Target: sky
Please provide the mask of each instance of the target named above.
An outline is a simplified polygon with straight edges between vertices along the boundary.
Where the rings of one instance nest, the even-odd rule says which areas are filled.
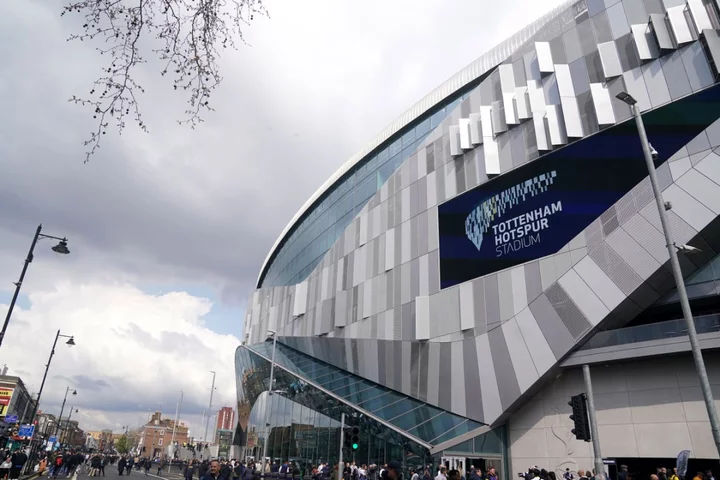
[[[49,250],[55,243],[46,239],[38,244],[0,352],[0,363],[22,378],[31,392],[37,392],[56,331],[75,336],[75,346],[58,344],[41,400],[41,409],[58,415],[67,386],[78,391],[67,402],[79,410],[73,416],[85,430],[134,428],[145,422],[151,410],[173,417],[182,390],[185,394],[179,418],[201,437],[203,411],[208,408],[213,371],[217,372],[212,411],[225,405],[236,406],[234,351],[240,343],[245,308],[265,256],[283,228],[307,199],[342,164],[410,106],[483,53],[557,5],[561,0],[504,0],[501,10],[488,0],[367,0],[359,3],[334,0],[267,0],[268,17],[258,17],[243,31],[248,44],[226,53],[219,61],[223,82],[212,98],[216,108],[196,130],[177,124],[187,104],[154,62],[147,62],[137,74],[146,91],[139,99],[150,134],[130,125],[121,136],[109,130],[98,153],[85,165],[83,141],[94,127],[91,112],[67,101],[90,90],[102,64],[93,44],[65,41],[82,24],[78,18],[60,17],[61,3],[42,0],[9,0],[0,2],[0,100],[0,314],[4,316],[36,228],[41,222],[45,234],[67,238],[71,254],[63,257]]]

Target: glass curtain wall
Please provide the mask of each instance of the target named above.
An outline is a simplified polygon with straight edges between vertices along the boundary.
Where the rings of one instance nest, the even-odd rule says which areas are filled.
[[[687,278],[685,282],[687,293],[689,298],[698,298],[707,296],[720,294],[720,255],[715,257],[704,266]],[[679,297],[676,289],[674,289],[657,302],[657,304],[663,304],[679,302]]]
[[[274,395],[268,395],[270,362],[241,346],[236,352],[236,373],[238,377],[238,409],[240,413],[235,443],[244,449],[243,457],[252,457],[257,462],[261,459],[265,442],[268,441],[268,457],[276,461],[294,461],[305,475],[306,470],[321,463],[335,464],[339,461],[340,423],[341,414],[345,413],[347,427],[357,426],[360,430],[360,445],[358,451],[344,451],[344,462],[356,461],[359,465],[382,465],[391,460],[399,460],[407,467],[425,465],[429,460],[429,452],[423,446],[409,440],[378,422],[361,414],[354,409],[279,368],[275,368]],[[267,408],[270,408],[270,431],[264,428]]]
[[[278,250],[261,279],[260,286],[280,286],[297,284],[307,278],[336,240],[369,200],[398,168],[414,153],[432,131],[468,96],[477,81],[453,95],[432,111],[424,115],[385,142],[382,146],[359,162],[355,168],[326,192],[325,196],[310,209]]]

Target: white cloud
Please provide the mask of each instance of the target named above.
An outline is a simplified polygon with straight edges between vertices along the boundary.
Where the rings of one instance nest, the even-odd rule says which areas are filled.
[[[21,376],[30,390],[36,392],[40,385],[45,363],[57,330],[75,337],[76,346],[67,346],[60,340],[53,359],[41,402],[41,409],[57,414],[67,385],[77,389],[79,395],[71,399],[80,411],[81,426],[86,429],[111,428],[119,431],[123,425],[136,426],[148,410],[162,409],[166,415],[173,417],[180,390],[184,391],[183,418],[192,420],[198,430],[201,411],[207,407],[212,377],[210,370],[217,371],[214,411],[222,405],[235,405],[234,352],[240,342],[235,336],[215,334],[203,325],[203,317],[213,307],[208,299],[195,297],[183,292],[173,292],[157,296],[149,295],[128,284],[82,284],[60,283],[53,290],[35,291],[30,294],[31,307],[27,310],[15,309],[2,349],[3,359],[9,359],[10,373]]]

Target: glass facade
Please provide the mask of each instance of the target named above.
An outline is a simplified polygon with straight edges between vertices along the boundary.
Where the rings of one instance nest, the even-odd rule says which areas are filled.
[[[369,200],[410,155],[414,153],[433,129],[437,127],[460,103],[477,82],[472,82],[456,93],[434,109],[417,119],[407,127],[390,138],[372,153],[361,160],[351,171],[328,190],[306,213],[288,234],[271,259],[261,277],[259,287],[292,285],[301,282],[310,274],[347,226]]]
[[[709,262],[685,280],[687,294],[690,299],[703,297],[713,295],[720,295],[720,255],[715,257]],[[666,304],[679,302],[679,296],[675,288],[658,301],[657,304]]]
[[[268,458],[295,461],[302,470],[322,462],[337,463],[339,451],[341,414],[346,413],[346,426],[358,426],[361,432],[359,450],[346,453],[359,464],[383,464],[390,460],[401,460],[407,468],[419,468],[440,460],[430,456],[430,447],[480,428],[482,424],[447,412],[373,383],[278,343],[276,347],[273,395],[268,395],[272,342],[237,348],[236,356],[239,420],[235,443],[245,448],[244,456],[252,456],[256,461],[262,457],[264,446],[268,442]],[[493,431],[460,444],[453,450],[504,455],[504,441],[501,433]],[[269,434],[264,427],[269,407],[271,428]]]
[[[300,377],[320,386],[338,396],[389,423],[423,442],[430,444],[438,444],[481,427],[482,424],[445,411],[359,377],[341,369],[299,352],[279,342],[276,347],[275,362]],[[272,358],[272,342],[269,341],[247,347],[267,358]]]
[[[687,325],[684,319],[660,322],[623,328],[614,330],[602,331],[595,334],[580,350],[585,350],[657,340],[680,337],[684,337],[688,335]],[[693,317],[697,334],[710,333],[720,331],[720,314],[713,314]]]

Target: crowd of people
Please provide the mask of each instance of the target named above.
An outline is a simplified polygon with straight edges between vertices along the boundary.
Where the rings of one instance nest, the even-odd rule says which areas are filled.
[[[466,476],[461,466],[456,469],[448,469],[444,466],[440,466],[437,475],[433,478],[436,480],[498,480],[498,475],[495,468],[490,466],[485,474],[480,467],[471,467]],[[432,479],[429,469],[424,469],[422,473],[411,470],[410,469],[411,480],[432,480]],[[551,479],[545,479],[548,480],[555,480],[555,478]]]
[[[173,461],[169,463],[162,458],[153,459],[139,456],[96,453],[86,453],[70,450],[42,453],[33,464],[36,472],[55,479],[70,477],[76,472],[90,476],[106,476],[105,466],[115,466],[119,475],[130,475],[133,469],[148,475],[152,473],[161,477],[168,465],[177,466],[185,480],[254,480],[260,476],[260,468],[267,474],[285,474],[289,476],[305,478],[310,477],[314,480],[325,480],[338,478],[338,466],[325,463],[302,466],[294,462],[267,462],[262,466],[251,460],[244,462],[233,459]],[[435,473],[429,468],[410,468],[408,480],[499,480],[494,467],[489,466],[486,472],[474,467],[465,473],[462,468],[450,469],[441,465]],[[402,465],[395,460],[383,465],[347,463],[343,469],[343,480],[402,480]],[[571,471],[567,468],[560,479],[555,472],[533,466],[520,475],[524,480],[597,480],[594,469]],[[14,480],[20,477],[28,458],[23,450],[12,451],[0,451],[0,480]],[[658,467],[654,473],[633,473],[623,464],[609,480],[682,480],[677,474],[677,470]],[[688,480],[716,480],[712,471],[699,471],[693,476],[687,475]]]
[[[23,451],[19,450],[11,453],[8,449],[1,453],[3,461],[0,464],[0,479],[3,480],[19,478],[22,469],[27,461],[28,457]]]
[[[630,472],[627,465],[620,465],[617,472],[617,475],[609,476],[605,473],[606,477],[610,480],[682,480],[678,475],[677,468],[673,468],[671,473],[666,467],[657,467],[655,473],[641,472]],[[533,466],[528,469],[528,471],[523,474],[524,480],[557,480],[557,474],[553,471],[549,471]],[[577,470],[577,475],[567,468],[562,476],[562,480],[596,480],[596,469],[591,469],[585,470],[581,469]],[[704,472],[698,472],[693,478],[693,480],[715,480],[711,469]]]
[[[193,460],[182,463],[182,472],[185,480],[252,480],[260,476],[260,468],[263,468],[265,474],[284,474],[295,477],[305,478],[310,477],[314,480],[336,479],[338,465],[331,466],[325,462],[317,465],[308,465],[305,469],[295,462],[268,462],[262,467],[251,460],[246,463],[239,460],[220,460],[203,461]],[[402,468],[400,462],[392,461],[380,467],[373,465],[357,465],[353,462],[346,465],[343,470],[344,480],[400,480],[402,476]],[[415,477],[411,480],[423,480]],[[434,480],[430,476],[427,480]]]

